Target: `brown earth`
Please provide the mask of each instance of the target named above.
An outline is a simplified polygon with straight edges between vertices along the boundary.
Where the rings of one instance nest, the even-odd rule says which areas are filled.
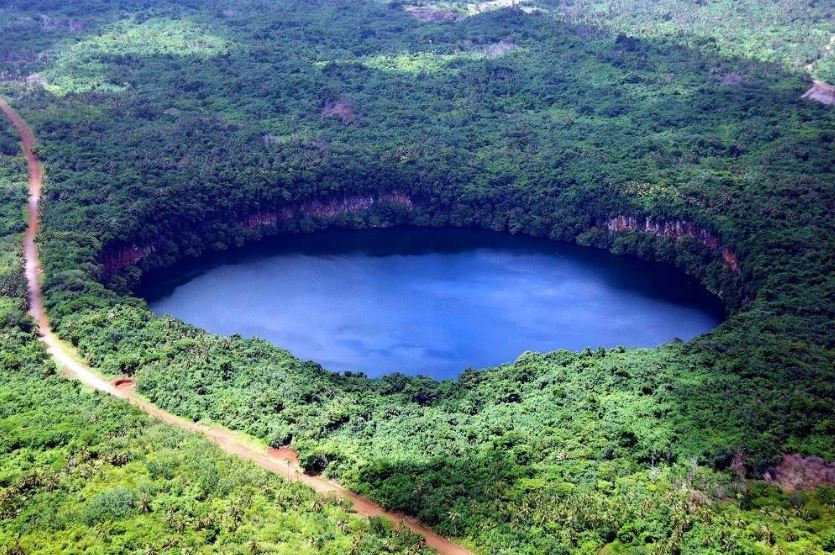
[[[333,102],[327,102],[320,113],[320,117],[324,118],[334,116],[339,118],[344,122],[348,122],[354,119],[356,115],[353,111],[350,103],[346,101],[337,101]]]
[[[828,105],[835,105],[835,86],[822,82],[824,81],[815,80],[812,87],[803,94],[801,98],[812,100]]]
[[[774,482],[783,490],[789,492],[815,489],[821,486],[835,486],[835,462],[828,462],[817,456],[805,456],[798,454],[788,454],[783,457],[773,473],[768,473],[764,476],[766,480]]]
[[[828,84],[823,81],[815,79],[811,88],[804,93],[801,98],[813,100],[828,105],[835,105],[835,86]],[[817,59],[819,60],[831,55],[835,46],[835,35],[831,35],[828,42],[824,48],[823,54]],[[814,62],[806,64],[806,69],[811,75],[814,71]]]
[[[39,209],[43,182],[42,166],[35,153],[35,141],[33,133],[19,116],[4,100],[0,98],[0,110],[20,134],[23,152],[27,161],[29,173],[28,225],[24,238],[24,260],[30,304],[30,314],[37,323],[41,339],[55,362],[67,375],[97,390],[126,400],[151,416],[190,432],[201,434],[215,443],[227,453],[252,462],[286,479],[301,482],[321,494],[333,496],[348,500],[359,515],[382,517],[398,526],[404,525],[423,537],[427,545],[444,555],[468,555],[472,553],[432,531],[414,518],[385,510],[374,502],[347,490],[335,482],[320,477],[306,474],[299,465],[297,455],[291,448],[265,449],[254,446],[241,435],[224,428],[197,423],[175,415],[156,406],[137,394],[133,378],[123,377],[109,382],[103,379],[73,352],[61,342],[51,329],[44,306],[39,277],[41,271],[36,240],[40,227]]]

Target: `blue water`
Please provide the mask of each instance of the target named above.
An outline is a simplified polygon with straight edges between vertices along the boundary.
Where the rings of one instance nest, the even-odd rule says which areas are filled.
[[[304,359],[315,360],[330,370],[362,371],[375,377],[395,371],[444,378],[454,377],[467,368],[483,368],[515,360],[522,352],[605,346],[653,346],[678,338],[686,340],[710,330],[720,322],[724,312],[718,300],[674,268],[571,245],[481,230],[398,228],[383,230],[333,230],[307,235],[287,236],[222,255],[214,255],[153,275],[143,284],[143,293],[156,314],[170,315],[213,332],[264,338]]]

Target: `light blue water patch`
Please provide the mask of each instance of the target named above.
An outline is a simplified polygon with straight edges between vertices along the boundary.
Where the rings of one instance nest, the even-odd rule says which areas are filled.
[[[155,313],[170,315],[213,332],[264,338],[304,359],[312,359],[332,370],[362,371],[375,377],[395,371],[450,379],[468,368],[480,368],[513,361],[521,352],[605,346],[654,346],[676,338],[689,339],[715,327],[723,317],[721,303],[692,280],[670,267],[575,246],[480,230],[399,228],[384,230],[333,230],[307,235],[288,236],[223,255],[213,255],[148,278],[142,289]]]

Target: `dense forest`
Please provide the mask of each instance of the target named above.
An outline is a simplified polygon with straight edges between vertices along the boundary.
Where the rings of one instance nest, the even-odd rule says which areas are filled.
[[[309,472],[324,474],[386,506],[411,514],[480,553],[825,553],[835,551],[835,489],[832,484],[791,484],[789,462],[824,464],[835,456],[835,108],[800,98],[814,78],[831,79],[835,13],[827,2],[595,2],[563,1],[428,5],[350,1],[80,1],[9,1],[0,11],[0,90],[34,128],[47,173],[41,245],[47,307],[56,330],[106,376],[131,375],[147,399],[182,416],[221,424],[277,446],[292,444]],[[652,349],[590,348],[580,352],[524,353],[511,365],[463,372],[457,380],[441,382],[396,374],[372,380],[359,373],[336,374],[261,340],[215,336],[175,320],[155,317],[133,293],[144,272],[276,234],[403,224],[480,227],[567,241],[678,265],[724,299],[729,318],[709,335]],[[2,301],[0,515],[0,544],[24,552],[83,541],[102,549],[213,545],[217,551],[265,547],[282,528],[281,545],[301,552],[396,552],[420,549],[415,541],[222,455],[191,438],[53,376],[23,312],[18,242],[25,188],[15,134],[1,127]],[[244,514],[226,514],[250,491]]]
[[[25,283],[22,270],[21,236],[12,232],[23,226],[22,211],[3,219],[4,231],[0,239],[0,476],[0,551],[3,555],[73,553],[248,553],[267,552],[319,554],[430,553],[414,535],[393,529],[381,519],[363,520],[341,502],[321,497],[300,484],[288,482],[248,463],[225,454],[205,440],[152,420],[137,409],[58,377],[25,312]],[[15,158],[1,154],[4,173],[0,182],[11,206],[19,207],[25,193],[24,169]]]

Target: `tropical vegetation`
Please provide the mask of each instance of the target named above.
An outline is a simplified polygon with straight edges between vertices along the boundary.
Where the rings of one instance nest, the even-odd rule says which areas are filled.
[[[835,109],[800,97],[812,79],[832,76],[828,38],[835,33],[834,9],[825,2],[543,2],[424,5],[420,11],[398,2],[254,0],[233,4],[183,1],[59,2],[10,2],[0,12],[0,53],[7,62],[0,89],[34,128],[47,174],[41,243],[47,308],[58,333],[107,376],[131,375],[146,398],[177,414],[243,431],[275,446],[293,445],[308,472],[322,472],[388,507],[407,512],[481,553],[825,553],[835,550],[833,485],[784,492],[772,478],[786,453],[835,460]],[[242,246],[272,234],[397,224],[479,227],[569,241],[677,265],[722,297],[729,311],[725,323],[698,339],[647,349],[590,347],[582,352],[522,353],[514,363],[441,382],[396,374],[373,380],[358,372],[337,374],[258,339],[215,336],[176,320],[157,317],[133,294],[143,275],[208,252]],[[228,484],[205,492],[200,469],[206,446],[51,376],[20,304],[25,292],[17,272],[5,273],[3,295],[4,347],[0,510],[19,510],[0,530],[21,548],[70,541],[104,542],[118,528],[120,542],[165,541],[170,505],[187,515],[182,544],[273,542],[268,531],[292,521],[285,543],[298,551],[313,536],[338,553],[351,543],[371,552],[415,548],[410,539],[346,515],[344,509],[209,450],[208,463]],[[2,231],[14,238],[21,230],[25,187],[14,134],[2,131]],[[251,508],[232,529],[224,511],[252,490]],[[1,259],[11,268],[20,255],[14,240],[8,240]],[[25,491],[32,472],[41,476],[31,497]],[[79,481],[70,465],[97,478]],[[138,510],[147,493],[151,512]],[[83,406],[74,416],[60,408]],[[272,504],[290,512],[275,517]]]

